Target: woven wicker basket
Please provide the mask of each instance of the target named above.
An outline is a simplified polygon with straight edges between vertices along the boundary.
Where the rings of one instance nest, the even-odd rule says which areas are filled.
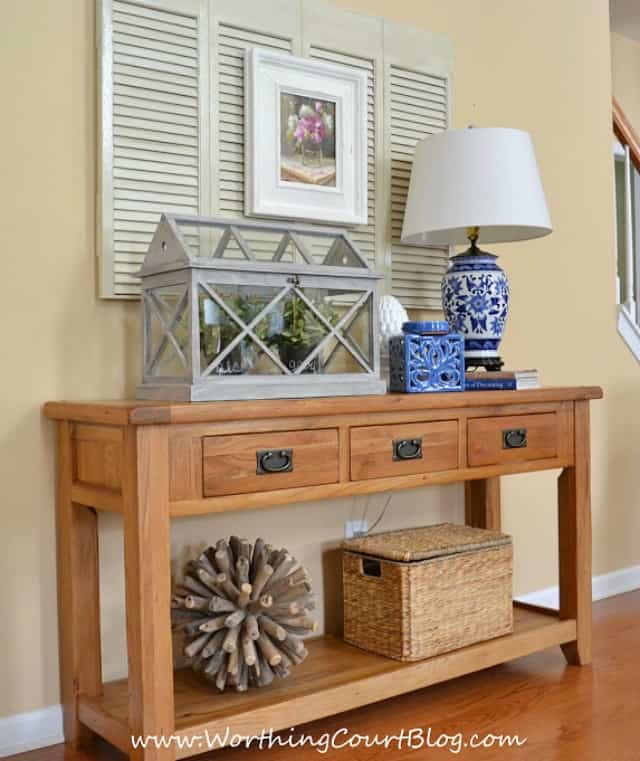
[[[377,534],[350,540],[343,545],[344,637],[346,641],[363,649],[403,661],[412,661],[427,658],[481,641],[508,634],[513,631],[512,590],[512,542],[509,536],[497,532],[450,524],[440,524],[435,526]]]

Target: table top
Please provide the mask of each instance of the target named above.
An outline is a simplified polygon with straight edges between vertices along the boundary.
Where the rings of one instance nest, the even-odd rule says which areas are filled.
[[[375,396],[355,396],[239,401],[188,402],[125,400],[81,401],[49,401],[44,406],[44,415],[52,419],[115,425],[139,425],[176,424],[271,418],[390,412],[430,411],[470,407],[514,405],[600,399],[603,395],[602,388],[595,386],[560,386],[518,391],[481,391],[411,394],[391,393]]]

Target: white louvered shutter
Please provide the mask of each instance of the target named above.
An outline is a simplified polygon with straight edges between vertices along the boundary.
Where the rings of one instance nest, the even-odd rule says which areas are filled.
[[[367,185],[368,203],[368,224],[350,228],[351,237],[357,245],[360,251],[374,269],[376,268],[376,212],[375,208],[376,190],[375,163],[376,134],[375,125],[375,60],[325,49],[318,46],[311,46],[309,53],[310,57],[328,62],[341,64],[360,69],[366,72],[368,81],[367,96],[367,143],[368,181]]]
[[[448,249],[408,246],[401,244],[401,233],[415,147],[418,142],[425,137],[448,128],[450,116],[451,86],[450,77],[451,53],[446,42],[425,32],[418,34],[413,30],[385,23],[385,86],[386,152],[389,160],[390,208],[391,282],[392,292],[407,309],[441,310],[440,282],[448,264]]]
[[[132,299],[140,292],[136,275],[161,211],[237,217],[244,215],[244,57],[246,49],[257,46],[361,68],[368,76],[368,224],[349,229],[354,239],[369,262],[386,276],[385,285],[409,308],[438,309],[440,280],[446,265],[447,251],[403,246],[400,237],[414,145],[427,134],[447,127],[450,116],[451,43],[426,31],[339,9],[316,0],[137,0],[103,0],[99,24],[101,55],[101,148],[98,209],[101,296]],[[273,242],[258,232],[248,241],[258,256],[272,252]],[[193,234],[188,240],[193,247],[212,246],[208,236]]]
[[[384,272],[385,267],[380,235],[382,231],[377,224],[379,208],[378,187],[376,166],[380,159],[379,143],[382,109],[382,23],[380,19],[339,9],[315,2],[306,2],[303,11],[303,54],[308,57],[328,62],[357,68],[366,72],[368,81],[367,100],[368,224],[349,228],[351,236],[366,259],[374,269]]]
[[[292,52],[292,40],[277,35],[262,33],[253,29],[229,23],[220,23],[218,27],[217,46],[218,105],[216,118],[218,139],[216,152],[218,172],[217,197],[217,213],[224,217],[243,217],[245,202],[244,120],[245,116],[244,95],[244,70],[246,50],[255,47],[275,49],[281,52]],[[257,258],[270,259],[279,236],[269,233],[246,230],[242,235]],[[244,255],[238,246],[231,243],[225,256],[243,259]]]
[[[103,0],[102,39],[102,91],[101,104],[102,138],[100,215],[101,295],[115,297],[130,297],[140,293],[137,275],[161,212],[198,213],[201,208],[201,98],[200,94],[201,30],[198,0],[160,0],[142,5],[130,0]],[[198,239],[192,236],[189,242],[197,247]]]
[[[273,0],[261,3],[258,9],[254,0],[211,0],[210,6],[211,22],[211,57],[212,65],[211,80],[213,89],[216,94],[212,112],[213,158],[211,176],[212,211],[215,216],[240,217],[244,216],[245,200],[244,124],[245,118],[244,81],[245,54],[248,49],[258,47],[296,54],[300,54],[300,3],[296,0]],[[270,233],[246,231],[244,237],[257,258],[270,258],[280,238]],[[231,245],[224,256],[240,258],[244,257],[238,247]]]
[[[223,216],[242,216],[244,212],[244,68],[246,50],[255,47],[267,48],[292,53],[292,40],[273,34],[262,33],[257,30],[232,24],[221,22],[218,26],[217,42],[218,98],[217,120],[218,134],[217,154],[219,171],[218,188],[218,211]]]

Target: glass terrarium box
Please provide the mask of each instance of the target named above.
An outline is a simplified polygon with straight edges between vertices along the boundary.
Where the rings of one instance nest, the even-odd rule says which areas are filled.
[[[385,384],[379,378],[377,286],[381,276],[372,271],[345,230],[279,223],[162,215],[142,266],[143,378],[137,390],[137,398],[198,401],[373,394],[385,393]]]

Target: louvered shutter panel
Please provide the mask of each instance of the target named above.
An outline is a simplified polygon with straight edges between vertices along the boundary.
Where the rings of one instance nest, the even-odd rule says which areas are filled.
[[[259,46],[356,67],[368,72],[368,224],[351,229],[351,234],[368,260],[381,272],[405,306],[425,309],[440,308],[439,285],[448,258],[444,250],[402,246],[400,236],[414,146],[423,136],[448,126],[452,53],[449,41],[426,31],[339,9],[315,0],[167,0],[102,0],[101,35],[101,139],[99,218],[100,283],[102,296],[128,298],[140,293],[136,275],[161,211],[230,216],[244,215],[244,54],[248,48]],[[257,255],[272,250],[273,242],[258,234],[250,242]],[[211,247],[211,240],[204,234],[189,237],[190,245]]]
[[[243,216],[244,210],[244,68],[246,50],[255,47],[275,49],[281,52],[292,52],[292,40],[272,34],[263,33],[258,30],[227,23],[220,23],[218,27],[217,52],[218,80],[218,145],[217,150],[219,171],[218,190],[218,211],[223,216]]]
[[[139,4],[130,0],[104,0],[102,36],[102,98],[101,217],[101,293],[106,296],[129,297],[140,294],[137,275],[161,212],[198,213],[201,207],[200,43],[201,27],[197,2],[178,0]],[[191,236],[189,243],[197,248],[198,236]]]
[[[388,212],[391,271],[391,292],[408,308],[428,310],[441,310],[440,282],[448,264],[448,249],[401,245],[402,227],[415,146],[424,137],[448,128],[451,116],[451,73],[453,58],[451,44],[447,39],[420,29],[384,22],[385,56],[385,157],[388,162],[388,181],[390,189],[390,202]]]
[[[212,86],[215,93],[215,101],[212,111],[213,156],[211,182],[212,211],[215,215],[227,217],[240,217],[244,216],[245,200],[244,124],[245,118],[244,70],[246,51],[254,47],[272,49],[285,53],[300,54],[300,5],[298,0],[268,0],[257,5],[255,0],[211,0],[209,5],[211,17],[211,34]],[[270,258],[280,238],[269,233],[244,231],[243,235],[257,258]],[[225,253],[226,257],[244,257],[238,247],[231,245]]]
[[[367,138],[368,184],[367,188],[368,196],[368,224],[350,228],[350,233],[360,251],[375,270],[376,264],[376,212],[375,207],[376,197],[375,156],[376,145],[375,112],[376,85],[375,78],[375,60],[368,58],[342,53],[312,45],[309,51],[309,56],[321,60],[344,65],[360,69],[366,72],[368,81],[367,98]]]
[[[363,255],[374,269],[384,273],[384,253],[381,247],[383,227],[378,224],[379,204],[377,165],[381,163],[382,87],[383,73],[382,24],[381,19],[337,8],[322,3],[306,0],[303,4],[303,54],[308,57],[332,63],[356,68],[366,72],[368,84],[367,93],[367,152],[368,174],[367,186],[368,200],[368,221],[366,225],[349,227],[350,234]]]
[[[424,137],[446,129],[448,125],[448,88],[446,79],[392,64],[389,68],[389,141],[391,188],[391,237],[392,293],[408,308],[441,309],[440,284],[448,263],[448,249],[428,248],[407,246],[400,243],[406,201],[415,146]]]
[[[218,99],[217,120],[218,137],[217,150],[219,172],[217,190],[219,215],[226,217],[242,217],[244,213],[244,181],[245,173],[244,150],[244,121],[245,117],[244,80],[245,52],[250,48],[257,47],[274,49],[283,52],[292,53],[292,40],[275,34],[264,33],[248,27],[223,22],[218,25],[217,50]],[[244,231],[243,236],[257,258],[271,259],[280,236],[270,233],[255,231]],[[238,246],[232,244],[227,248],[226,257],[243,259],[244,255]]]

